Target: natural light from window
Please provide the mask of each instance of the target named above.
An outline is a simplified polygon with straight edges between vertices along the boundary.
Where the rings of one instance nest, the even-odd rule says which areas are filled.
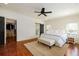
[[[78,26],[78,24],[76,23],[68,23],[66,26],[67,33],[72,34],[77,34]]]
[[[76,23],[70,23],[66,25],[66,30],[72,30],[73,31],[78,30],[78,24]]]

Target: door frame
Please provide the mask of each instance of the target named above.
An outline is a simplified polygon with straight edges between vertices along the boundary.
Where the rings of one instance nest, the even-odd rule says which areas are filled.
[[[10,18],[5,18],[5,45],[7,41],[6,42],[7,38],[6,34],[7,36],[6,29],[7,20],[14,21],[15,21],[16,30],[15,33],[16,33],[15,38],[17,42],[17,20]]]

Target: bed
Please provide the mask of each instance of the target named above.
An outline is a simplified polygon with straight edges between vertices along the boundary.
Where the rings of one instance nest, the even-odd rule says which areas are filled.
[[[51,43],[53,39],[54,42],[55,40],[54,44],[57,46],[62,47],[67,41],[67,34],[62,31],[57,30],[54,31],[52,30],[47,31],[46,33],[42,34],[39,40],[39,42],[41,38],[43,41],[43,37],[45,41],[45,39],[49,41],[48,39],[50,39]]]

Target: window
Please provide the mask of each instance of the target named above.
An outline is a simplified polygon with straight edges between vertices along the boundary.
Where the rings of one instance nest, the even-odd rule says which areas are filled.
[[[76,37],[77,36],[78,24],[76,23],[70,23],[66,25],[67,34],[70,36],[72,36]]]
[[[78,30],[78,24],[76,23],[70,23],[66,25],[66,30],[70,31],[74,31]]]

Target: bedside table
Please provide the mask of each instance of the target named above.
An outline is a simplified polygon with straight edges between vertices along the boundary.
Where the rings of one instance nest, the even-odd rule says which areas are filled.
[[[78,37],[77,33],[68,33],[67,36],[69,41],[74,41],[74,43],[77,43]]]
[[[70,44],[74,44],[74,38],[68,37],[68,39],[67,43]]]

